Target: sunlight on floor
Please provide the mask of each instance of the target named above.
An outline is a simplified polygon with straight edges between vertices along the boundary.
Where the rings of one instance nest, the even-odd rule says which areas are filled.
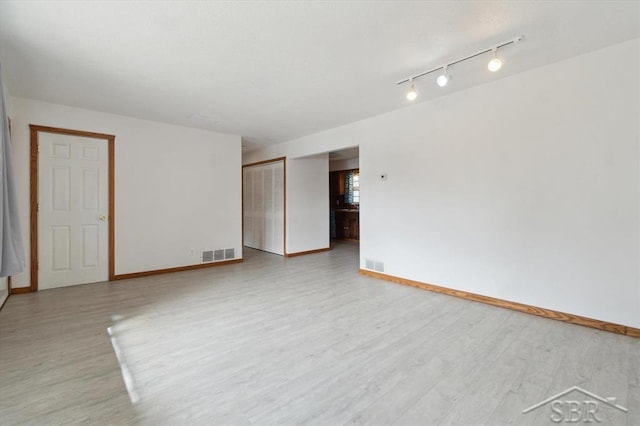
[[[135,382],[127,363],[123,352],[118,342],[115,333],[114,326],[108,327],[107,329],[115,354],[120,366],[122,376],[132,404],[136,404],[140,399],[138,392],[136,391]],[[111,319],[117,321],[116,316]]]

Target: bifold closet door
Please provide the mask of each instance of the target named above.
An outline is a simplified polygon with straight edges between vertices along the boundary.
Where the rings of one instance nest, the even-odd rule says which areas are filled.
[[[284,251],[284,161],[278,161],[261,165],[246,167],[243,170],[244,241],[245,246],[283,255]]]

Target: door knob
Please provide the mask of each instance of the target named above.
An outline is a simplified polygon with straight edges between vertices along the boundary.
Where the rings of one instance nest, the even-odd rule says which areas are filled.
[[[100,215],[99,218],[100,221],[104,221],[107,220],[107,216],[105,215]]]

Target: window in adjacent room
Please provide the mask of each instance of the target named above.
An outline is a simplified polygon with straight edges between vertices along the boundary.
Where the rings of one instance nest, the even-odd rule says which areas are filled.
[[[359,172],[354,170],[346,173],[345,180],[345,202],[348,204],[359,204]]]

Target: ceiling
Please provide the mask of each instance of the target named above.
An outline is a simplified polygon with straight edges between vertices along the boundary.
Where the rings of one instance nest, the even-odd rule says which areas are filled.
[[[396,81],[523,34],[525,41],[500,51],[506,65],[497,74],[486,71],[486,58],[477,58],[452,67],[453,82],[445,88],[436,87],[431,76],[418,80],[419,102],[640,36],[640,1],[407,1],[322,1],[274,2],[258,1],[120,2],[0,1],[0,58],[7,90],[11,95],[117,114],[241,135],[246,149],[289,140],[410,105]]]

